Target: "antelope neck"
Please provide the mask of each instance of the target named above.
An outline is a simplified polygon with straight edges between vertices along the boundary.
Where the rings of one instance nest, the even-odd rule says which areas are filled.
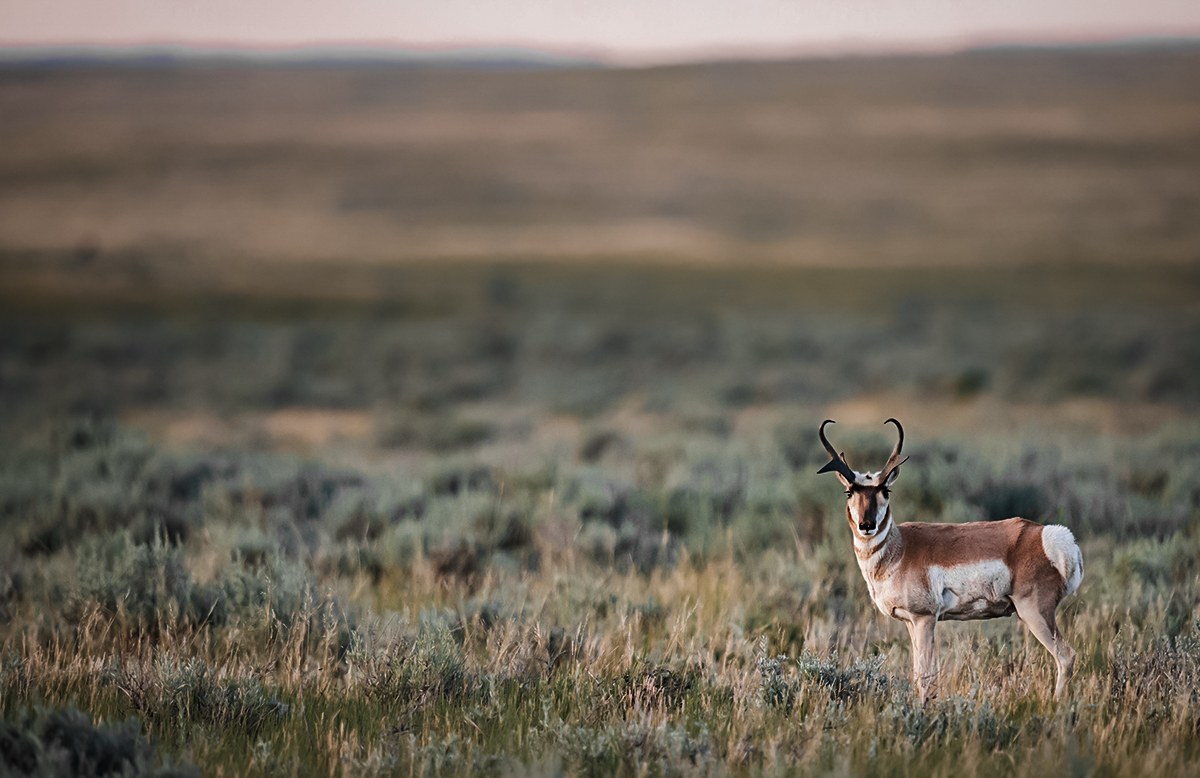
[[[865,539],[855,533],[853,539],[855,553],[864,574],[876,579],[885,578],[899,562],[903,548],[902,536],[894,520],[890,506],[875,535]]]

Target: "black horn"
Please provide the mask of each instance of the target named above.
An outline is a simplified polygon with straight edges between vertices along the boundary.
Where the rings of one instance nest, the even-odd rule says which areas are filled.
[[[904,432],[900,422],[894,418],[890,418],[885,421],[885,425],[889,423],[894,424],[898,431],[898,440],[888,460],[880,474],[879,479],[881,483],[887,480],[890,473],[906,461],[908,457],[901,458],[901,454],[904,440]]]
[[[824,447],[831,457],[831,461],[821,468],[817,473],[836,472],[840,474],[851,483],[855,483],[856,475],[846,462],[844,456],[840,456],[829,442],[824,432],[825,425],[832,423],[837,423],[832,420],[824,420],[819,428],[819,438]]]

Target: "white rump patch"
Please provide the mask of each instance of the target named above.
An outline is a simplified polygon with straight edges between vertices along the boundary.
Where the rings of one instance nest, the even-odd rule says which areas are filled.
[[[1083,577],[1083,566],[1082,555],[1072,533],[1067,527],[1059,525],[1047,525],[1042,528],[1042,543],[1044,552],[1047,558],[1062,577],[1066,586],[1065,594],[1069,595],[1077,591]]]
[[[1000,602],[1011,594],[1011,578],[1008,566],[1001,560],[983,560],[976,562],[949,567],[931,566],[928,572],[931,592],[940,605],[941,612],[983,610],[989,604]]]

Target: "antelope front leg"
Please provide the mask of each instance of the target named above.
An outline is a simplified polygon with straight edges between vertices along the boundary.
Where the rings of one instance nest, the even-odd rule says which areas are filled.
[[[936,632],[937,621],[936,616],[914,617],[913,622],[906,622],[913,647],[913,680],[922,702],[926,702],[937,695],[937,686],[938,674]]]

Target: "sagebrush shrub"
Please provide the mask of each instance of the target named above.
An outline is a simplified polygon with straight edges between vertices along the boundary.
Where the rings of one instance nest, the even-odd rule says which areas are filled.
[[[183,561],[182,552],[166,543],[160,535],[150,543],[135,543],[127,531],[99,538],[88,539],[82,544],[78,560],[79,592],[85,601],[96,603],[109,613],[130,619],[135,625],[161,627],[177,622],[185,611],[189,596],[189,575]]]
[[[258,678],[252,675],[222,678],[217,670],[200,658],[179,659],[162,652],[151,666],[130,665],[120,670],[117,682],[133,708],[149,722],[179,734],[185,739],[193,726],[198,725],[239,731],[252,739],[267,723],[287,717],[290,707],[267,694]]]
[[[0,774],[7,776],[25,776],[41,778],[103,778],[107,776],[119,776],[125,778],[199,778],[199,770],[193,767],[153,766],[153,749],[142,735],[139,721],[135,717],[118,724],[95,725],[88,715],[72,708],[62,710],[26,712],[14,723],[0,723]]]

